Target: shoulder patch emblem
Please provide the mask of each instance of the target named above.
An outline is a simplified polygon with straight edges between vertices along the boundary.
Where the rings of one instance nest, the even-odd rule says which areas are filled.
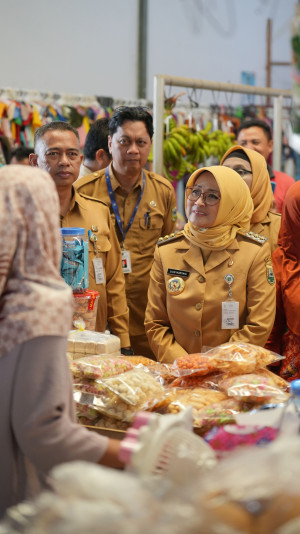
[[[264,244],[268,239],[267,237],[256,233],[252,231],[250,231],[243,235],[246,235],[244,236],[260,244]]]
[[[176,233],[172,233],[169,235],[164,236],[159,238],[157,244],[159,246],[170,242],[177,239],[182,236],[184,235],[183,232],[184,231],[180,231]]]
[[[271,256],[267,256],[264,261],[265,261],[266,269],[266,274],[267,280],[270,285],[275,285],[276,279],[275,281],[275,276],[272,263]]]

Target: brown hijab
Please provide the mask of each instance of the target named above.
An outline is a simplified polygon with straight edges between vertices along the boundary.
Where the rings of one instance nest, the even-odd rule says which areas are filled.
[[[62,279],[60,275],[61,249],[61,240],[59,224],[59,204],[55,186],[49,174],[33,167],[11,165],[0,168],[0,236],[1,243],[0,266],[0,358],[18,345],[31,339],[45,335],[66,336],[71,326],[72,310],[72,292]]]
[[[265,158],[260,154],[254,150],[248,149],[238,145],[235,145],[228,150],[221,159],[220,163],[222,166],[228,155],[238,150],[243,151],[249,159],[252,171],[252,185],[250,191],[254,206],[254,210],[251,219],[251,225],[255,223],[262,222],[266,217],[271,208],[273,201],[273,194],[266,162]]]
[[[300,231],[300,182],[297,182],[291,186],[286,195],[283,206],[280,232],[278,238],[278,248],[273,252],[272,257],[273,264],[277,285],[277,292],[280,291],[283,303],[287,325],[290,330],[296,335],[300,335],[300,243],[299,239]]]

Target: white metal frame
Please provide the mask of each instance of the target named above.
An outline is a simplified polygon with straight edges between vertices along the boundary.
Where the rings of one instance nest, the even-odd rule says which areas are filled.
[[[169,85],[179,87],[185,87],[233,93],[249,94],[254,95],[254,94],[274,97],[273,108],[274,112],[273,123],[273,139],[274,143],[273,152],[273,167],[277,170],[281,170],[282,123],[282,103],[283,97],[292,97],[292,91],[261,87],[251,86],[240,84],[232,84],[172,76],[158,74],[154,78],[154,89],[153,112],[154,129],[153,144],[153,171],[159,174],[163,174],[163,150],[164,124],[162,119],[164,112],[164,91],[165,85]]]

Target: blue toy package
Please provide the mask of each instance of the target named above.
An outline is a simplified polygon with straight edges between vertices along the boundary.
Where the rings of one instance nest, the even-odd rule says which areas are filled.
[[[88,243],[85,237],[85,228],[77,228],[62,228],[61,231],[63,240],[62,243],[62,251],[61,276],[74,292],[83,291],[89,288],[88,265]]]

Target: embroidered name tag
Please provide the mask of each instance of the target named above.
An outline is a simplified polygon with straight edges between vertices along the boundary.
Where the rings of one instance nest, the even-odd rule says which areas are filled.
[[[167,274],[171,275],[180,276],[189,277],[190,273],[190,272],[182,270],[170,269],[170,267],[167,271]]]

